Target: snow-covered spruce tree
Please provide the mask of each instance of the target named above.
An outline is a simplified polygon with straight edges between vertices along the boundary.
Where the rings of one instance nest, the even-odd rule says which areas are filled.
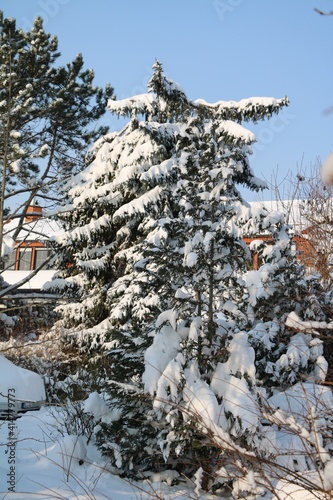
[[[212,476],[233,455],[244,456],[260,446],[261,419],[259,404],[275,383],[291,384],[306,374],[323,378],[325,368],[319,343],[297,331],[295,336],[287,330],[285,319],[295,310],[300,317],[310,305],[307,283],[291,252],[291,236],[281,214],[270,214],[263,208],[252,212],[238,190],[238,184],[258,191],[264,185],[252,172],[248,159],[255,137],[241,122],[263,120],[288,104],[287,99],[259,98],[210,104],[202,100],[190,101],[179,86],[164,76],[161,65],[157,61],[147,94],[109,103],[110,111],[130,118],[123,130],[105,137],[96,145],[90,167],[76,177],[70,192],[71,204],[66,207],[69,229],[61,243],[76,264],[66,268],[54,286],[75,290],[78,299],[61,308],[63,326],[81,349],[91,352],[105,350],[110,361],[111,378],[108,391],[113,412],[111,422],[102,424],[98,437],[102,448],[121,471],[141,477],[142,471],[170,467],[189,475],[200,467]],[[251,252],[242,238],[270,231],[273,240],[257,246],[262,261],[259,270],[251,269]]]

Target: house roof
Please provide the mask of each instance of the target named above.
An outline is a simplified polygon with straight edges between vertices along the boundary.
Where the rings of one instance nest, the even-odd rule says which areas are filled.
[[[18,290],[30,291],[41,290],[46,282],[51,281],[55,273],[55,269],[51,270],[42,270],[38,272],[27,282],[18,288]],[[1,275],[6,283],[9,285],[12,285],[17,283],[31,274],[32,274],[32,271],[16,270],[18,271],[8,270],[2,272]]]
[[[45,241],[55,236],[63,231],[60,225],[57,221],[42,216],[33,220],[29,220],[24,223],[16,240],[20,242],[25,241]],[[12,237],[14,232],[18,225],[20,219],[16,218],[7,223],[5,226],[5,237]]]

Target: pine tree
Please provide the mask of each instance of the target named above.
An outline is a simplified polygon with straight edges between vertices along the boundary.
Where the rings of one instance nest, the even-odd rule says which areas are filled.
[[[323,378],[320,368],[322,346],[301,333],[291,336],[285,322],[291,311],[308,314],[312,307],[308,284],[291,251],[292,237],[280,214],[271,214],[263,208],[253,212],[239,192],[240,184],[256,191],[264,186],[254,175],[248,161],[255,135],[243,126],[243,122],[266,119],[289,103],[287,99],[257,98],[211,104],[202,100],[190,101],[179,86],[164,75],[161,64],[156,61],[147,94],[109,103],[110,111],[129,118],[129,122],[121,132],[111,134],[97,143],[90,167],[77,177],[70,192],[67,221],[70,229],[61,243],[76,264],[64,269],[64,290],[76,289],[77,301],[61,307],[63,325],[81,349],[91,352],[106,350],[110,362],[109,401],[113,411],[112,423],[101,424],[99,442],[116,467],[139,478],[144,471],[173,468],[188,475],[201,467],[213,477],[230,455],[260,448],[261,424],[260,402],[269,395],[272,387],[280,383],[292,384],[304,376]],[[243,237],[264,232],[271,232],[271,241],[262,243],[256,250],[260,253],[261,264],[258,270],[251,269],[251,253]]]
[[[13,238],[15,239],[21,230],[27,208],[37,195],[42,198],[44,207],[55,204],[64,193],[63,185],[68,176],[80,170],[86,165],[85,154],[87,146],[108,130],[104,127],[96,127],[96,122],[105,113],[107,99],[113,96],[113,90],[108,84],[104,90],[93,84],[94,74],[92,70],[85,70],[82,55],[78,54],[74,60],[65,66],[55,66],[59,56],[57,39],[44,31],[42,18],[37,17],[31,31],[24,31],[16,27],[15,20],[5,18],[0,11],[0,141],[1,189],[0,212],[0,234],[2,239],[4,218],[20,214],[20,220]],[[14,206],[13,199],[18,200],[15,208],[9,213],[9,205]]]

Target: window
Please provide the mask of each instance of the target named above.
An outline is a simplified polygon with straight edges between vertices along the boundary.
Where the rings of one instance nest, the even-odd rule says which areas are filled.
[[[3,269],[6,270],[13,270],[15,269],[16,259],[16,249],[9,254],[4,256],[4,262]]]
[[[4,256],[2,267],[3,270],[17,270],[24,271],[33,270],[41,266],[40,270],[41,269],[47,269],[49,266],[44,264],[50,254],[50,249],[42,247],[28,246],[26,247],[21,247]]]
[[[35,249],[35,262],[34,269],[38,268],[40,265],[44,263],[50,254],[50,253],[49,249],[43,248],[37,248],[39,249]],[[47,267],[47,265],[43,265],[41,269],[46,269]]]
[[[25,248],[19,251],[19,265],[18,269],[21,270],[30,270],[31,268],[31,263],[32,249],[30,248]]]

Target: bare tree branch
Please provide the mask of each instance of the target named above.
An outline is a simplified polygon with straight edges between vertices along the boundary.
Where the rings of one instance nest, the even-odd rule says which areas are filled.
[[[331,16],[333,15],[333,11],[325,12],[317,8],[314,8],[315,11],[319,14],[325,16]]]

